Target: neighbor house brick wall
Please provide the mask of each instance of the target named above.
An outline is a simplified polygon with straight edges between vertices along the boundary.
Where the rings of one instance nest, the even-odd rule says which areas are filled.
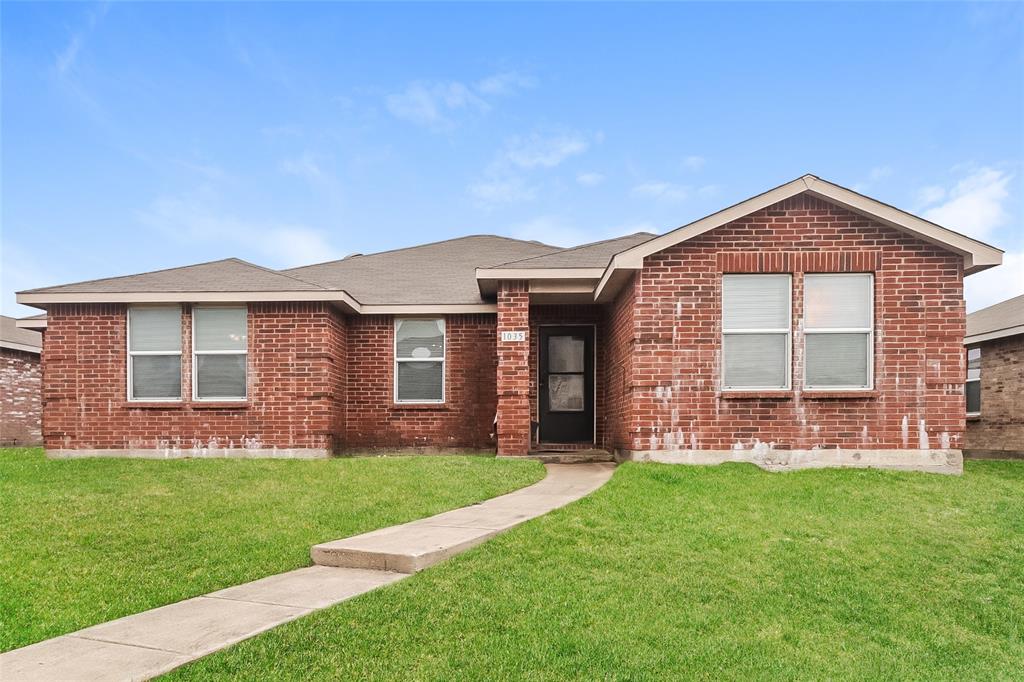
[[[330,352],[343,340],[343,321],[328,304],[320,302],[295,303],[250,303],[249,308],[248,400],[243,404],[191,402],[191,307],[182,305],[182,385],[185,398],[176,404],[128,402],[126,384],[126,306],[119,304],[57,305],[48,309],[48,325],[44,340],[44,444],[49,449],[189,449],[215,447],[339,449],[341,443],[335,393],[341,388],[337,354]]]
[[[757,440],[787,449],[961,447],[964,425],[962,340],[965,326],[961,257],[808,195],[798,195],[646,258],[636,284],[634,318],[630,448],[634,450],[712,449],[751,448]],[[865,395],[812,396],[800,389],[803,378],[803,274],[814,272],[873,272],[875,276],[875,391]],[[793,273],[793,390],[770,396],[759,393],[738,400],[720,392],[721,284],[723,273]]]
[[[1024,334],[988,341],[981,344],[981,417],[968,419],[964,448],[972,450],[997,450],[1024,453]]]
[[[445,403],[441,404],[397,404],[394,400],[394,317],[387,315],[355,316],[348,318],[347,398],[345,444],[348,450],[409,447],[490,449],[494,448],[493,424],[497,406],[496,383],[497,359],[495,354],[496,320],[493,314],[446,315]]]
[[[41,443],[41,370],[39,353],[34,353],[0,347],[0,445],[37,445]]]
[[[529,367],[531,340],[528,284],[522,281],[501,281],[497,296],[497,387],[498,406],[497,423],[497,454],[502,455],[525,455],[529,451],[531,439],[530,372]],[[501,331],[526,331],[525,341],[500,341]]]

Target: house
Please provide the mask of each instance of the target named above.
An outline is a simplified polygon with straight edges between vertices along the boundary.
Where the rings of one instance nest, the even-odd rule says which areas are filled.
[[[1024,456],[1024,294],[967,315],[965,344],[967,351],[966,400],[967,422],[963,448],[972,456],[989,457]]]
[[[46,309],[43,440],[51,456],[131,454],[146,455],[325,456],[333,452],[418,447],[493,450],[503,457],[548,450],[603,449],[619,458],[676,462],[752,461],[766,467],[849,465],[960,471],[964,429],[963,276],[1000,264],[1002,251],[811,175],[807,175],[660,236],[642,233],[566,249],[484,234],[278,271],[234,259],[22,292],[18,302]]]
[[[14,318],[0,315],[0,445],[11,446],[40,445],[42,441],[41,430],[41,378],[40,357],[42,342],[40,332],[19,328]]]

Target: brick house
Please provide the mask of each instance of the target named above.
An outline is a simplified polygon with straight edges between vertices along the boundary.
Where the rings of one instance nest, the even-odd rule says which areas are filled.
[[[169,270],[20,292],[18,301],[47,310],[44,344],[44,442],[55,457],[93,454],[307,456],[382,448],[466,448],[513,456],[548,450],[601,449],[621,458],[675,462],[750,461],[773,468],[834,465],[960,470],[964,429],[963,276],[1000,264],[1001,251],[809,174],[661,236],[641,233],[567,249],[493,236],[473,236],[276,272],[234,259]]]
[[[967,315],[966,340],[967,358],[966,401],[967,421],[964,448],[971,456],[992,457],[1024,457],[1024,294]]]
[[[42,441],[41,430],[41,378],[40,357],[42,342],[40,332],[18,327],[16,319],[0,315],[0,445],[11,446],[40,445]]]

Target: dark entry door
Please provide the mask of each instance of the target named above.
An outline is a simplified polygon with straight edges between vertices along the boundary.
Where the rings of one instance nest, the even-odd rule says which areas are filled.
[[[589,326],[539,327],[538,369],[539,387],[539,440],[548,443],[592,443],[594,438],[594,362],[593,358],[594,330]]]

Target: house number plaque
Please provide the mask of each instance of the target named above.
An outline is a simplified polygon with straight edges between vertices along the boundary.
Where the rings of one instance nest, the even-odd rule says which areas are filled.
[[[501,341],[506,342],[524,342],[526,339],[526,331],[501,331]]]

